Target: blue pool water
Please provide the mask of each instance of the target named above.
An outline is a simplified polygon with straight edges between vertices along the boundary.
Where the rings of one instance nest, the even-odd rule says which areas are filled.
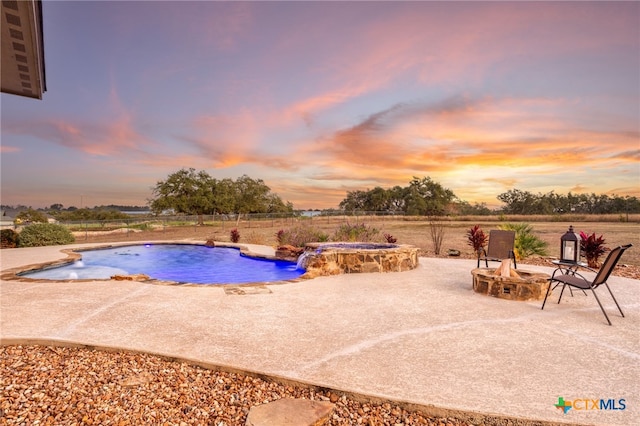
[[[209,247],[198,245],[176,244],[146,244],[80,252],[82,260],[69,265],[22,274],[22,277],[46,279],[108,279],[114,275],[145,274],[152,278],[178,282],[204,284],[218,284],[281,281],[297,278],[305,272],[292,262],[276,260],[265,260],[242,256],[237,248]]]

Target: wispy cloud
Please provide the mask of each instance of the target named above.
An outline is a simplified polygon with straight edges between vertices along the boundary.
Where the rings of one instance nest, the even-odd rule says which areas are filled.
[[[128,155],[141,152],[141,147],[150,143],[148,139],[134,130],[129,119],[125,117],[118,121],[107,123],[83,123],[67,119],[53,119],[29,121],[25,121],[23,126],[14,127],[9,125],[6,130],[15,134],[30,135],[44,141],[62,146],[66,148],[83,152],[90,155],[101,156]]]
[[[622,191],[638,194],[640,128],[638,124],[640,85],[637,78],[640,68],[638,15],[640,6],[637,2],[148,2],[52,2],[45,20],[49,28],[47,50],[51,86],[41,103],[26,105],[3,97],[2,154],[12,157],[11,177],[3,170],[3,188],[22,182],[19,193],[40,192],[17,165],[29,150],[60,154],[55,169],[42,161],[42,172],[63,187],[71,169],[75,172],[71,193],[86,192],[73,185],[85,184],[110,197],[127,187],[123,182],[114,190],[110,172],[144,189],[182,166],[205,169],[220,177],[247,174],[262,179],[285,198],[308,207],[336,205],[348,190],[406,185],[413,176],[430,176],[471,201],[494,201],[496,194],[514,187],[530,190]],[[66,164],[68,158],[90,165],[80,169]],[[83,174],[101,176],[92,182]]]
[[[623,151],[615,153],[611,156],[611,158],[618,159],[623,159],[621,160],[640,162],[640,148],[639,150]],[[640,135],[635,138],[636,142],[640,140]]]
[[[19,147],[3,145],[0,145],[0,153],[6,154],[11,153],[13,153],[21,151],[21,150]]]

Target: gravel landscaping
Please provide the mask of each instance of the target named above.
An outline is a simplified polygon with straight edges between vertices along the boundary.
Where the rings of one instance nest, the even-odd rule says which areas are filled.
[[[79,348],[16,345],[0,347],[0,424],[5,425],[203,425],[227,426],[244,425],[250,407],[288,397],[330,401],[337,405],[328,425],[421,425],[460,426],[470,424],[457,418],[433,418],[414,411],[408,411],[391,403],[363,403],[331,392],[281,384],[245,375],[209,370],[179,362],[174,362],[152,355],[124,352],[108,352]]]

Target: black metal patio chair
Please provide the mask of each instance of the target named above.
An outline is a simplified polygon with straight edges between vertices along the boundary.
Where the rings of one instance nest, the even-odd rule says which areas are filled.
[[[595,278],[591,281],[578,272],[566,273],[566,269],[561,268],[557,268],[549,279],[550,282],[541,309],[544,309],[546,301],[553,284],[557,285],[562,284],[562,287],[558,301],[559,304],[566,286],[570,288],[577,288],[584,291],[590,288],[609,325],[613,325],[612,324],[597,295],[595,290],[599,287],[603,285],[607,288],[623,318],[624,314],[608,285],[607,280],[624,252],[633,245],[631,243],[626,245],[617,247],[611,250],[602,265],[598,271],[592,269],[584,266],[584,268],[596,273]]]
[[[481,252],[478,253],[477,267],[480,268],[480,263],[483,259],[485,262],[485,267],[488,267],[488,261],[496,261],[501,262],[506,259],[513,259],[514,268],[517,269],[516,259],[514,250],[515,244],[515,231],[503,230],[490,230],[487,251],[483,247]]]

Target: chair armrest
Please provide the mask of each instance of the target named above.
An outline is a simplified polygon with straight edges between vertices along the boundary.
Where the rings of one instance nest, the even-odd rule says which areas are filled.
[[[568,275],[579,278],[586,282],[591,282],[586,277],[576,271],[572,271],[572,273],[570,274],[566,274],[566,269],[564,268],[559,267],[554,270],[551,276],[548,280],[552,283],[555,279],[555,277],[558,272],[562,275]],[[585,266],[585,268],[591,270],[589,271],[594,271],[590,268],[586,268]]]
[[[598,272],[599,271],[595,269],[588,266],[580,265],[581,264],[577,265],[579,268],[585,269],[593,273],[597,274]]]
[[[561,274],[559,275],[565,275],[564,271],[566,271],[563,268],[559,267],[555,269],[554,270],[550,278],[549,277],[549,281],[553,281],[555,277],[558,272]]]

